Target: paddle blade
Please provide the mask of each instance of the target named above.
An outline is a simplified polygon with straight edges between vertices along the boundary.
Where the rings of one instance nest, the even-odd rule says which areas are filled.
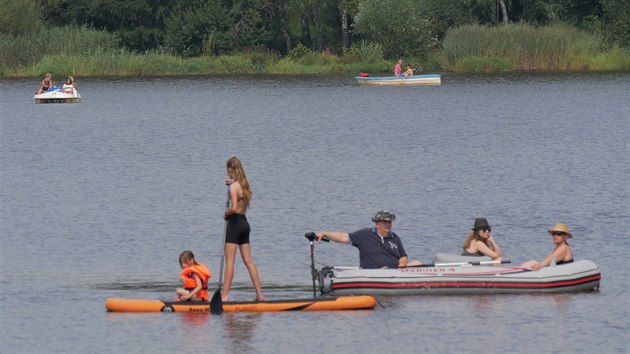
[[[224,312],[223,311],[221,292],[221,288],[219,287],[215,292],[212,297],[210,303],[210,309],[211,313],[216,315],[220,315]]]

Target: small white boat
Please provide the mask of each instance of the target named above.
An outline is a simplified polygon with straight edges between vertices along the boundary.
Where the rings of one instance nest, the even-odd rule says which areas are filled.
[[[513,293],[541,293],[590,291],[599,289],[601,274],[597,265],[587,259],[571,263],[546,267],[536,271],[521,267],[500,265],[498,261],[483,261],[455,263],[436,263],[424,266],[392,269],[362,269],[355,267],[325,267],[321,269],[319,279],[322,294],[347,295],[369,295],[476,294]]]
[[[396,77],[392,76],[382,77],[356,76],[355,78],[360,85],[375,86],[403,86],[426,85],[441,85],[441,74],[423,74],[421,75],[416,75],[405,77]]]
[[[62,92],[60,88],[54,87],[43,93],[34,95],[35,103],[76,103],[80,102],[81,96],[74,88],[72,93],[68,93]]]

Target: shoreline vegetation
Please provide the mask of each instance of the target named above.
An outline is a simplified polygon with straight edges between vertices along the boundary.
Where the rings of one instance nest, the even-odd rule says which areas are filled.
[[[139,77],[269,74],[291,75],[312,74],[357,74],[364,71],[373,74],[391,73],[396,58],[384,58],[380,45],[364,42],[355,44],[341,53],[315,52],[301,45],[284,55],[266,48],[253,48],[233,54],[217,55],[204,54],[186,58],[159,49],[138,53],[123,49],[114,34],[78,26],[68,26],[20,35],[0,34],[0,77],[9,78],[33,77],[38,78],[51,71],[57,78],[66,75],[89,77]],[[425,72],[489,73],[533,71],[537,72],[582,71],[630,71],[630,50],[607,45],[601,36],[561,24],[538,27],[525,24],[510,24],[496,27],[469,25],[453,28],[448,31],[440,48],[433,48],[427,55],[417,58],[404,57],[403,61],[414,67],[422,66]]]

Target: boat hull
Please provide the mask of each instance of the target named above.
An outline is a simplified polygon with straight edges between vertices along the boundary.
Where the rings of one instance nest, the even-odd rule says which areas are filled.
[[[282,300],[239,302],[227,302],[223,303],[223,308],[224,312],[268,312],[291,311],[329,311],[350,310],[373,309],[376,305],[376,300],[370,296],[343,296],[341,297],[327,297],[304,299]],[[142,299],[108,298],[104,304],[108,312],[169,312],[192,313],[210,313],[210,302],[171,302],[158,300]]]
[[[321,271],[322,292],[337,295],[416,295],[428,294],[435,295],[512,293],[543,293],[593,291],[599,288],[601,276],[599,268],[592,261],[582,260],[576,262],[559,266],[546,267],[538,271],[517,267],[507,267],[478,265],[431,267],[415,267],[392,269],[326,268]]]
[[[80,94],[76,93],[76,91],[73,93],[66,93],[56,90],[50,91],[39,94],[34,95],[34,99],[36,104],[43,103],[76,103],[80,102],[81,98]]]
[[[355,78],[360,85],[373,86],[406,86],[429,85],[441,85],[441,74],[425,74],[423,75],[416,75],[405,78],[395,77],[363,77],[359,76],[355,77]]]

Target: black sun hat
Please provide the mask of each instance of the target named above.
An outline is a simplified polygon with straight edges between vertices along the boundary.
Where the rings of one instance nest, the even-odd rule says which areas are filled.
[[[486,218],[476,218],[474,222],[474,226],[473,226],[472,230],[489,229],[491,228]]]

